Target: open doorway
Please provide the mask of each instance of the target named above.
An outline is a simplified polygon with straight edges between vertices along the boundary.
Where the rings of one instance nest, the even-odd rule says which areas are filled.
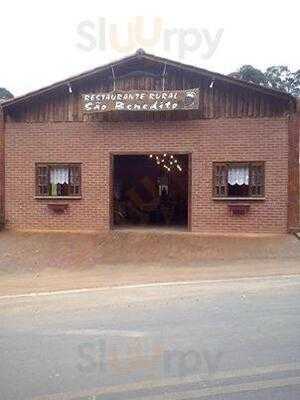
[[[114,155],[112,169],[112,222],[114,227],[131,227],[135,226],[146,227],[168,227],[188,229],[189,213],[189,176],[190,162],[188,154],[180,154],[166,153]]]

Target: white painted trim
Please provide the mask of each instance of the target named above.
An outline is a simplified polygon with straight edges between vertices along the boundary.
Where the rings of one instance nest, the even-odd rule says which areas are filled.
[[[58,291],[38,292],[24,294],[8,295],[0,296],[0,300],[21,298],[43,296],[61,295],[70,294],[75,294],[113,290],[139,289],[140,288],[152,288],[170,286],[200,285],[206,284],[221,283],[241,282],[250,281],[264,281],[272,279],[281,279],[300,278],[300,274],[293,274],[289,275],[274,275],[258,277],[245,277],[241,278],[221,279],[212,280],[182,281],[167,282],[157,283],[151,283],[132,285],[114,286],[102,287],[88,288],[65,290]]]

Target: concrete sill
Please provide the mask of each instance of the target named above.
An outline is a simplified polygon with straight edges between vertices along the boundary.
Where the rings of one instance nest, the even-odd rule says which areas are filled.
[[[264,197],[213,197],[213,200],[220,201],[241,201],[245,202],[250,201],[263,201],[267,199]]]
[[[78,200],[82,199],[82,196],[35,196],[35,199],[40,200]]]

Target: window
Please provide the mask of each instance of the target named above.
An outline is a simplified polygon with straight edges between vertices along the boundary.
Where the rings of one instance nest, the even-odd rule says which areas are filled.
[[[39,197],[56,197],[81,196],[81,164],[36,164],[36,195]]]
[[[213,192],[214,197],[223,198],[249,198],[264,197],[264,162],[228,162],[226,163],[214,163],[213,166],[214,194]]]

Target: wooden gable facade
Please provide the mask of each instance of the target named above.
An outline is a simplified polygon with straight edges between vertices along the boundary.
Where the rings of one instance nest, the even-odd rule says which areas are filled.
[[[292,96],[244,82],[225,76],[150,55],[140,51],[133,55],[122,60],[77,76],[28,95],[8,101],[4,106],[8,118],[13,121],[30,123],[39,122],[97,121],[142,120],[161,120],[226,118],[259,117],[280,117],[291,114],[295,111],[295,102]],[[109,92],[115,90],[179,90],[199,88],[200,97],[199,110],[154,112],[122,112],[100,113],[89,115],[84,114],[81,107],[81,94],[91,92]]]

